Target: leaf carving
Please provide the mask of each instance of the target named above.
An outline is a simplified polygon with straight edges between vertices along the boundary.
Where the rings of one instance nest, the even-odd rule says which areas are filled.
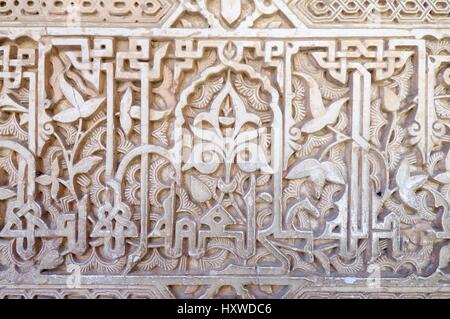
[[[102,158],[98,156],[90,156],[80,160],[74,167],[73,169],[74,173],[74,175],[79,174],[87,173],[97,164],[102,160]]]
[[[172,110],[172,108],[171,108],[164,110],[160,110],[150,109],[149,119],[152,121],[157,121],[162,119],[169,115]]]
[[[270,193],[266,192],[262,192],[257,195],[257,198],[263,201],[270,203],[273,201],[273,197]]]
[[[5,187],[1,187],[3,188],[0,188],[0,200],[6,200],[15,196],[16,194],[15,192]]]
[[[333,124],[337,119],[339,115],[340,111],[342,107],[348,100],[348,98],[344,98],[332,103],[327,109],[325,113],[321,116],[313,119],[306,123],[301,129],[304,133],[313,133],[318,131],[325,127],[325,126]]]
[[[240,73],[235,80],[235,84],[238,92],[247,98],[251,107],[259,111],[265,111],[269,109],[268,104],[263,99],[260,95],[261,83],[257,83],[255,84],[245,80]]]
[[[212,198],[212,194],[207,185],[201,181],[201,180],[194,176],[190,176],[190,191],[193,198],[195,200],[201,203],[206,202]]]
[[[333,183],[342,185],[345,184],[345,179],[337,164],[329,161],[324,162],[320,162],[315,159],[307,159],[295,165],[287,174],[286,179],[298,179],[307,177],[313,182],[317,199],[321,193],[326,181]]]
[[[295,112],[294,114],[294,118],[296,122],[301,122],[304,118],[306,114],[306,109],[303,101],[304,97],[305,89],[301,82],[297,79],[293,79],[293,93],[294,95],[292,101],[293,108]]]
[[[197,108],[203,108],[207,106],[213,97],[215,93],[219,92],[222,89],[224,80],[221,76],[220,78],[213,79],[201,85],[198,90],[193,97],[191,104],[192,107]]]
[[[131,88],[128,88],[124,94],[121,100],[120,105],[120,124],[122,128],[126,135],[127,135],[131,132],[132,126],[132,119],[130,115],[130,111],[132,103],[132,92]]]
[[[401,198],[403,202],[412,208],[418,208],[418,200],[416,192],[420,187],[422,187],[427,180],[427,175],[422,175],[410,176],[410,165],[405,158],[401,164],[397,172],[396,177],[396,182],[399,188],[400,199]]]
[[[379,147],[381,144],[380,139],[380,135],[382,131],[382,129],[388,122],[384,117],[381,111],[380,110],[381,102],[378,98],[377,100],[372,103],[371,102],[370,111],[370,116],[371,120],[370,131],[371,140],[375,145]]]
[[[28,113],[28,110],[24,107],[16,102],[7,94],[1,94],[0,97],[0,111],[5,111],[23,113]]]
[[[324,269],[327,275],[331,273],[331,264],[329,259],[327,255],[323,252],[319,250],[314,252],[314,255],[316,258],[320,263]]]
[[[70,123],[75,121],[81,118],[86,118],[92,116],[105,99],[104,97],[93,98],[87,101],[85,101],[79,92],[75,89],[65,80],[64,76],[59,76],[59,86],[63,95],[69,102],[73,106],[69,108],[60,112],[52,117],[55,121],[63,123]]]
[[[45,175],[41,175],[36,178],[36,182],[41,185],[46,186],[50,185],[52,181],[51,176],[47,175],[43,174]]]
[[[435,175],[435,180],[443,184],[450,184],[450,150],[447,154],[445,161],[445,164],[446,172],[439,174],[436,177]]]
[[[400,109],[401,103],[401,101],[398,95],[393,90],[388,87],[384,87],[383,104],[383,108],[387,111],[392,112],[396,112]]]
[[[294,72],[294,74],[302,78],[306,81],[308,88],[309,103],[308,104],[310,108],[311,113],[314,118],[319,118],[324,115],[326,111],[321,94],[321,92],[318,84],[313,77],[306,73],[300,72]]]

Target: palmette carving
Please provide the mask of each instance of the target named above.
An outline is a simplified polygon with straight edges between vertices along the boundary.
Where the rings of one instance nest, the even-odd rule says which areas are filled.
[[[111,3],[107,25],[120,15],[126,21],[146,12],[137,22],[152,25],[150,31],[134,29],[59,27],[44,33],[0,35],[0,276],[3,290],[22,284],[27,298],[38,295],[103,297],[113,294],[97,285],[112,284],[119,299],[143,294],[151,298],[296,297],[380,296],[381,287],[388,287],[394,296],[435,296],[435,291],[446,292],[450,263],[450,135],[450,41],[443,35],[382,33],[350,37],[345,32],[333,34],[311,29],[319,39],[301,33],[305,25],[326,23],[322,7],[315,2],[238,0],[231,1],[149,1],[160,8],[150,13],[150,5],[126,11]],[[360,23],[361,17],[345,18],[354,10],[338,1],[334,23]],[[402,25],[403,10],[394,17],[387,16],[384,5],[372,1],[384,29],[395,19]],[[440,6],[434,6],[420,22],[438,27],[448,21],[439,17]],[[97,21],[87,5],[81,15],[81,23]],[[91,3],[92,10],[106,14],[99,3]],[[19,12],[2,11],[0,2],[0,13],[8,17]],[[418,19],[412,6],[407,8],[414,19]],[[50,17],[55,7],[41,13]],[[411,1],[421,6],[428,1]],[[264,39],[258,32],[269,32]]]

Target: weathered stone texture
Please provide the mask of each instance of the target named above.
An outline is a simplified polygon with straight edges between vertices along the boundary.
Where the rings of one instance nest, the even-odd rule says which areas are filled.
[[[124,0],[120,1],[74,0],[0,1],[0,297],[219,298],[233,296],[251,298],[449,298],[450,293],[450,0],[271,0]]]

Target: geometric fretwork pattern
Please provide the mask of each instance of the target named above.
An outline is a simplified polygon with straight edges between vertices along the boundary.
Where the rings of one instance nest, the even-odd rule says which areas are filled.
[[[448,24],[448,17],[450,10],[450,0],[387,0],[385,1],[375,0],[294,0],[292,1],[287,1],[294,12],[304,16],[307,21],[312,24],[361,24],[359,25],[378,23],[382,25],[394,25],[401,28],[403,24],[411,23],[427,25],[432,24]]]
[[[253,0],[177,1],[20,1],[19,7],[9,0],[0,1],[0,297],[216,298],[235,296],[249,298],[450,297],[450,40],[447,1],[271,1]],[[368,27],[368,11],[379,16],[380,28]],[[419,23],[415,30],[410,21]]]

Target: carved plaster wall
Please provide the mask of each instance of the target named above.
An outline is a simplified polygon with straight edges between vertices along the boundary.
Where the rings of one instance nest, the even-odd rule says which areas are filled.
[[[250,298],[314,298],[450,297],[450,0],[215,0],[0,0],[0,297],[104,298],[219,298],[232,296]]]

